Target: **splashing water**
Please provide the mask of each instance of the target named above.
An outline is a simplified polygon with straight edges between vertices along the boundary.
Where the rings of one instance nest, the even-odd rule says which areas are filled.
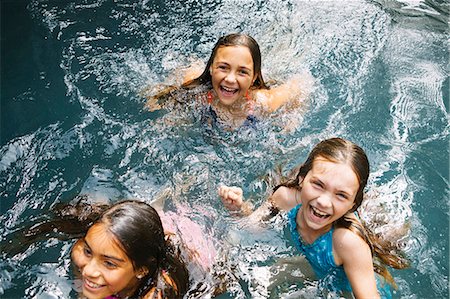
[[[3,39],[2,48],[9,58],[2,60],[2,135],[0,153],[1,237],[48,209],[56,202],[67,202],[79,193],[88,194],[96,200],[117,200],[121,198],[137,198],[175,212],[182,206],[187,217],[204,227],[204,233],[217,241],[220,265],[214,270],[230,279],[227,292],[220,298],[297,298],[336,297],[321,288],[314,279],[302,279],[307,271],[296,258],[297,252],[285,237],[286,220],[281,216],[265,227],[252,227],[230,216],[221,205],[216,193],[218,184],[239,185],[256,206],[271,192],[262,181],[263,176],[279,164],[288,169],[302,162],[313,145],[323,138],[339,136],[355,141],[365,149],[371,162],[370,190],[374,196],[364,205],[364,219],[376,223],[379,232],[401,232],[404,227],[410,228],[400,240],[412,261],[411,269],[392,272],[399,286],[394,298],[448,298],[448,181],[448,64],[447,33],[448,6],[438,1],[232,1],[228,0],[176,1],[89,1],[63,2],[30,0],[25,8],[13,3],[2,4]],[[310,72],[315,79],[314,90],[305,109],[281,110],[262,122],[257,131],[226,132],[206,129],[199,121],[194,102],[154,112],[145,111],[141,92],[148,86],[177,82],[177,70],[199,60],[206,62],[217,37],[232,32],[249,32],[258,42],[262,52],[264,78],[282,82],[294,74]],[[71,243],[51,239],[28,248],[23,254],[0,261],[0,295],[5,298],[75,298],[69,256]],[[288,124],[294,124],[291,130],[282,130]],[[20,20],[23,25],[9,29]]]

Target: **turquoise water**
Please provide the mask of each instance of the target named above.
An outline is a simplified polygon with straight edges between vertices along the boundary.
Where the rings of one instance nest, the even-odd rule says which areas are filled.
[[[95,199],[137,198],[149,202],[165,202],[166,209],[175,210],[186,205],[191,218],[200,223],[223,251],[221,271],[234,278],[224,298],[311,298],[327,296],[315,281],[297,282],[303,269],[279,263],[296,254],[291,244],[284,238],[283,219],[278,219],[264,227],[247,225],[232,217],[223,209],[216,194],[219,183],[242,185],[246,194],[257,206],[267,195],[262,176],[279,164],[288,168],[302,162],[313,145],[323,138],[341,136],[359,143],[370,157],[372,173],[369,188],[377,196],[366,208],[368,217],[376,217],[381,233],[391,233],[408,222],[410,229],[402,241],[412,261],[411,269],[392,272],[399,287],[393,298],[448,298],[449,250],[449,153],[448,4],[443,1],[215,1],[7,1],[1,1],[1,144],[0,155],[1,237],[47,210],[56,202],[66,202],[79,193],[89,194]],[[138,95],[145,86],[172,80],[169,74],[197,59],[206,60],[217,37],[235,31],[248,32],[259,42],[263,57],[263,72],[266,78],[282,81],[294,74],[309,71],[317,79],[307,110],[281,111],[261,123],[257,131],[224,132],[206,129],[199,121],[198,111],[189,106],[150,113],[143,109],[144,99]],[[24,254],[0,260],[0,298],[75,298],[68,254],[72,243],[50,240],[29,248]],[[290,124],[293,129],[286,131],[284,127]]]

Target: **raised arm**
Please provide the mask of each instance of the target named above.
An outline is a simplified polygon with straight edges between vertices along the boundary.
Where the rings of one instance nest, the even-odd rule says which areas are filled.
[[[244,202],[243,194],[243,190],[239,187],[233,186],[229,186],[221,185],[218,189],[218,194],[221,199],[223,204],[228,210],[241,213],[241,215],[248,215],[253,212],[253,208],[249,202]]]
[[[291,209],[296,206],[297,202],[295,199],[297,194],[295,189],[282,186],[277,189],[263,204],[254,211],[253,210],[253,206],[249,201],[244,201],[242,188],[234,186],[227,186],[223,185],[218,188],[218,193],[225,207],[231,211],[237,212],[240,216],[249,216],[256,221],[266,220],[276,215],[280,211],[286,211]]]
[[[142,96],[147,98],[145,106],[147,110],[151,111],[155,111],[161,109],[163,104],[164,100],[169,93],[174,90],[185,84],[190,82],[195,79],[202,74],[204,65],[201,61],[196,61],[191,64],[191,66],[182,68],[178,68],[170,75],[166,79],[164,83],[155,84],[146,87],[140,92]]]

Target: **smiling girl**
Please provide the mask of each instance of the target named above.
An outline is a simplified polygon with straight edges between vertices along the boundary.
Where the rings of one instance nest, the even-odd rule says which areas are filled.
[[[396,244],[380,240],[365,227],[360,220],[357,211],[363,200],[364,191],[369,175],[369,163],[366,155],[360,147],[349,141],[338,138],[332,138],[321,142],[314,147],[304,164],[300,166],[298,172],[290,179],[274,188],[274,192],[267,202],[250,215],[256,219],[270,217],[282,210],[289,211],[287,215],[292,240],[301,254],[305,256],[313,268],[317,277],[323,281],[330,290],[342,292],[349,291],[357,298],[391,298],[391,292],[386,280],[396,286],[385,265],[400,269],[408,266],[408,262],[401,254]],[[248,203],[243,201],[242,189],[235,187],[220,186],[219,194],[228,209],[248,214],[252,213]]]
[[[302,79],[298,75],[293,77],[285,83],[274,88],[269,88],[264,81],[261,70],[261,54],[260,49],[256,41],[250,35],[234,33],[219,38],[203,71],[199,71],[198,64],[185,71],[183,83],[180,88],[172,86],[148,98],[147,109],[154,110],[159,108],[160,99],[175,91],[183,90],[196,90],[197,98],[205,104],[207,117],[210,122],[221,121],[234,128],[244,125],[254,125],[257,119],[271,112],[288,103],[298,106],[302,104],[310,91],[312,80],[305,75]],[[175,92],[174,97],[181,97]]]
[[[73,247],[71,255],[76,271],[81,278],[83,295],[90,299],[99,298],[126,298],[130,297],[149,298],[164,298],[181,298],[188,288],[189,276],[184,264],[180,258],[175,255],[170,243],[166,242],[160,217],[152,207],[140,201],[124,201],[112,206],[99,215],[97,220],[89,227],[85,236],[79,239]]]
[[[11,255],[19,253],[23,248],[40,240],[55,237],[59,239],[77,239],[72,248],[71,255],[75,273],[77,290],[82,298],[96,299],[147,298],[181,298],[189,291],[201,293],[196,283],[211,269],[215,253],[202,235],[192,236],[188,233],[202,234],[200,227],[188,219],[173,214],[160,212],[162,219],[155,209],[146,203],[138,200],[121,201],[111,205],[89,203],[87,196],[79,196],[77,202],[66,204],[59,204],[38,222],[16,232],[2,246],[2,250]],[[184,242],[186,237],[196,237],[197,243],[206,248],[198,248]],[[162,218],[168,226],[163,228]],[[208,258],[203,257],[204,253],[210,255]],[[196,276],[194,281],[191,273]]]

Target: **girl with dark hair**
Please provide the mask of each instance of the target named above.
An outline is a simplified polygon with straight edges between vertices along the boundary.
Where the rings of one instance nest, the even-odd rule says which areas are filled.
[[[208,109],[208,113],[212,121],[222,120],[234,128],[247,124],[251,125],[264,113],[272,112],[288,102],[298,105],[304,100],[309,92],[307,87],[301,91],[301,84],[309,83],[313,80],[304,78],[301,80],[298,75],[292,78],[284,84],[270,89],[264,81],[261,70],[261,54],[260,49],[256,41],[250,35],[234,33],[219,38],[213,49],[205,68],[200,72],[198,66],[191,67],[185,74],[181,88],[170,86],[152,96],[148,97],[147,108],[152,111],[160,108],[159,103],[161,99],[176,91],[183,90],[192,90],[199,87],[197,97],[204,102]],[[178,93],[172,95],[177,98]]]
[[[242,189],[235,187],[221,186],[218,192],[224,204],[228,209],[250,215],[258,219],[274,216],[281,210],[289,211],[287,215],[292,239],[297,248],[306,258],[313,268],[316,275],[326,283],[328,288],[334,291],[351,291],[356,298],[391,298],[390,285],[396,286],[385,265],[400,269],[408,267],[408,261],[404,258],[398,245],[380,238],[372,233],[361,221],[357,211],[363,200],[364,191],[369,175],[369,163],[366,155],[360,147],[349,141],[339,138],[332,138],[318,143],[313,149],[305,162],[294,175],[277,186],[269,200],[253,213],[248,203],[243,201]]]
[[[73,204],[61,204],[52,210],[52,215],[45,220],[15,233],[14,242],[10,242],[2,249],[9,254],[16,254],[19,249],[13,247],[14,243],[22,248],[44,238],[55,237],[62,239],[78,238],[71,251],[71,256],[75,270],[75,275],[81,279],[80,293],[87,298],[181,298],[188,292],[190,279],[186,264],[188,259],[195,259],[172,233],[165,234],[162,221],[156,210],[144,202],[136,200],[128,200],[119,202],[112,205],[92,204],[85,202],[86,197],[82,197],[79,201]],[[208,271],[209,265],[201,264],[198,268]]]

